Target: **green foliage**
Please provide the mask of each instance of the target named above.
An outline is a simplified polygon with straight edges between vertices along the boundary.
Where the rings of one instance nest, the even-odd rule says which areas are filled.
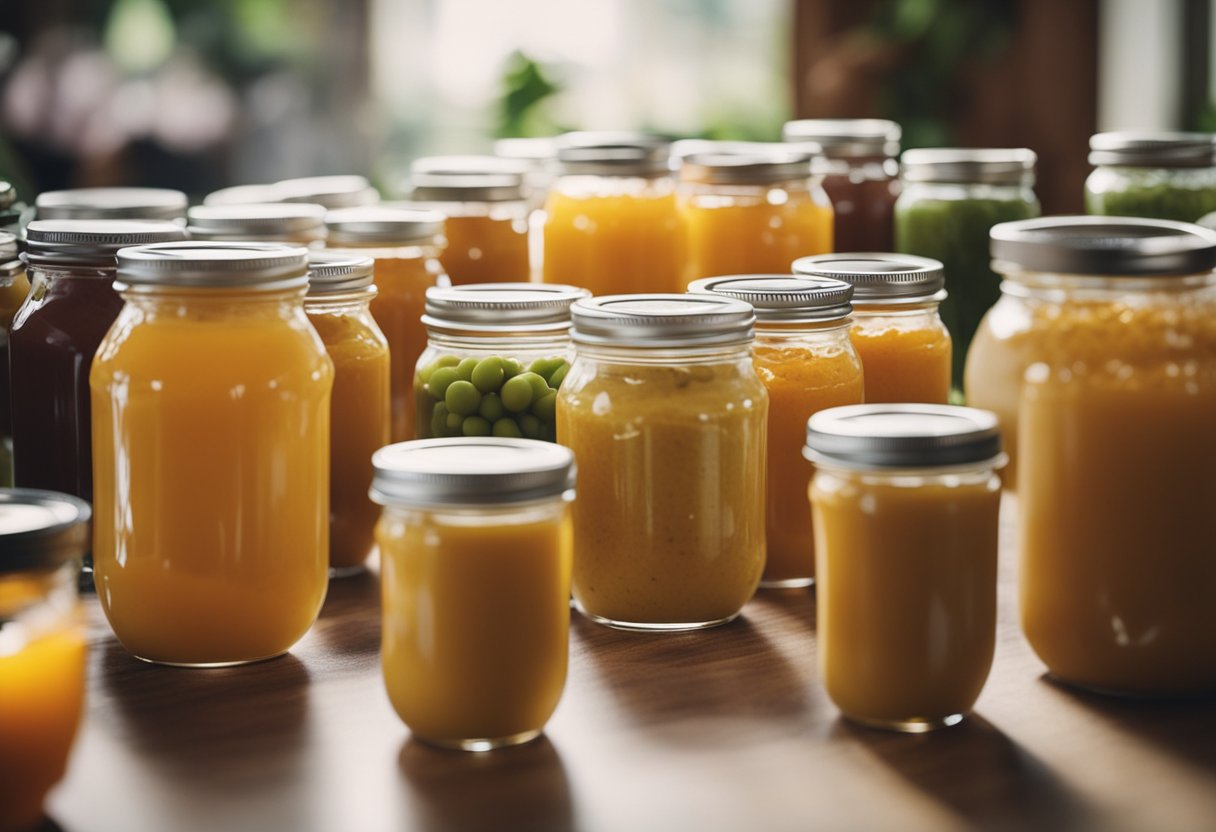
[[[563,132],[564,128],[554,122],[547,112],[546,103],[562,90],[562,85],[550,76],[550,71],[533,59],[518,50],[508,56],[503,77],[503,91],[498,104],[498,111],[494,133],[496,137],[508,137],[545,136]]]

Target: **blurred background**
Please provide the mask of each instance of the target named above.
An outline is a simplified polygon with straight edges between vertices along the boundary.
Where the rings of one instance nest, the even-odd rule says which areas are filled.
[[[486,152],[496,137],[546,135],[568,129],[635,128],[682,136],[776,140],[783,121],[796,117],[887,117],[904,124],[905,145],[1029,146],[1040,154],[1038,190],[1046,212],[1080,211],[1088,135],[1100,129],[1139,128],[1215,129],[1212,0],[472,0],[9,0],[0,19],[0,176],[14,180],[23,196],[55,188],[119,184],[173,187],[197,196],[226,185],[329,173],[367,173],[390,196],[411,158],[428,153]]]

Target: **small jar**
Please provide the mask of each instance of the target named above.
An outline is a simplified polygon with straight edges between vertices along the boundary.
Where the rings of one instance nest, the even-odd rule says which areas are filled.
[[[1096,167],[1085,182],[1086,209],[1089,214],[1127,216],[1195,222],[1205,215],[1216,210],[1216,134],[1130,131],[1101,133],[1091,136],[1089,162]]]
[[[898,158],[902,129],[896,122],[879,119],[807,119],[785,123],[783,131],[784,140],[789,143],[813,142],[821,148],[821,155],[816,156],[813,170],[822,178],[822,185],[831,201],[835,215],[833,251],[890,251],[893,247],[893,209],[900,191]]]
[[[309,258],[309,288],[303,307],[335,367],[331,405],[329,555],[330,575],[340,577],[362,572],[374,545],[374,527],[380,511],[367,495],[372,481],[371,454],[390,442],[390,354],[387,340],[371,314],[370,306],[378,290],[372,285],[374,261],[369,258],[314,251]]]
[[[92,441],[88,376],[95,351],[124,304],[114,287],[117,251],[123,247],[184,239],[184,227],[175,223],[114,220],[37,220],[28,224],[26,260],[33,287],[13,319],[9,342],[12,406],[14,473],[17,486],[65,492],[86,500],[92,500]]]
[[[992,259],[1005,278],[1002,298],[985,319],[969,356],[968,378],[971,400],[997,410],[1007,435],[1017,435],[1021,621],[1029,644],[1057,678],[1085,688],[1143,696],[1216,693],[1216,561],[1211,543],[1216,537],[1216,441],[1212,429],[1216,388],[1216,233],[1190,224],[1134,218],[1054,217],[997,226],[992,233]]]
[[[447,246],[441,257],[445,270],[455,285],[492,282],[527,282],[531,276],[529,241],[529,207],[525,185],[525,169],[520,163],[492,157],[466,156],[442,156],[417,159],[411,166],[411,201],[444,214]]]
[[[583,286],[596,295],[643,292],[684,292],[687,243],[676,195],[676,186],[669,167],[670,143],[655,137],[629,133],[573,133],[562,136],[558,143],[558,175],[546,203],[543,248],[543,282]]]
[[[938,149],[909,150],[903,154],[904,189],[895,206],[895,250],[941,261],[948,293],[939,311],[953,340],[952,383],[957,389],[962,387],[964,361],[971,339],[983,315],[999,298],[999,277],[990,268],[987,236],[992,226],[1002,222],[1037,217],[1041,211],[1033,189],[1036,155],[1028,149]]]
[[[323,245],[326,233],[325,220],[326,210],[322,205],[306,203],[253,203],[249,204],[209,205],[191,207],[187,213],[187,232],[192,240],[236,242],[273,242],[318,247]]]
[[[691,293],[711,293],[746,301],[756,309],[756,337],[752,350],[755,368],[768,393],[766,546],[767,556],[760,586],[787,589],[812,585],[815,577],[814,544],[810,514],[804,498],[814,469],[802,456],[807,418],[819,410],[863,402],[863,365],[849,337],[852,287],[846,283],[828,278],[775,275],[708,278],[691,284]]]
[[[695,153],[682,158],[679,171],[681,212],[687,235],[686,282],[726,275],[783,273],[796,257],[832,251],[832,207],[817,178],[811,176],[812,153],[776,145],[746,151]]]
[[[327,216],[327,250],[345,255],[371,257],[375,262],[375,281],[378,291],[371,304],[371,312],[389,343],[391,366],[391,440],[400,441],[414,439],[414,405],[411,372],[426,345],[426,333],[421,321],[425,308],[425,293],[430,287],[450,285],[439,259],[444,243],[442,214],[432,211],[374,206],[366,208],[331,211]]]
[[[390,702],[416,739],[439,746],[476,751],[523,743],[538,737],[561,697],[567,673],[571,552],[569,505],[575,484],[574,457],[567,448],[526,439],[462,438],[408,442],[381,449],[373,458],[376,474],[372,496],[385,507],[376,533],[382,560],[382,667]]]
[[[433,288],[427,291],[426,315],[422,319],[428,334],[428,347],[417,363],[414,379],[417,437],[486,436],[555,440],[555,405],[557,392],[567,374],[572,351],[569,338],[570,305],[590,293],[577,287],[517,283],[509,284],[477,284],[447,288]]]
[[[84,619],[77,604],[76,581],[81,556],[88,546],[89,505],[75,498],[46,491],[0,489],[0,773],[0,830],[7,832],[42,829],[44,797],[62,779],[84,710],[87,643]]]
[[[829,697],[848,719],[870,726],[908,732],[922,732],[957,724],[973,707],[990,672],[995,640],[1000,481],[996,471],[1003,461],[996,417],[984,411],[945,405],[912,404],[869,404],[822,411],[809,418],[805,452],[817,467],[810,491],[818,563],[817,624],[820,672]]]
[[[145,661],[184,666],[235,665],[278,656],[292,647],[315,622],[327,589],[329,518],[329,428],[333,365],[302,307],[308,281],[306,249],[271,244],[190,242],[126,248],[118,254],[120,290],[127,303],[100,346],[91,371],[94,448],[94,579],[103,610],[122,646]]]
[[[318,204],[329,210],[370,206],[380,202],[380,194],[363,175],[328,175],[282,180],[271,185],[276,197],[271,202],[292,202]]]
[[[156,188],[126,187],[108,187],[104,188],[86,188],[44,192],[35,199],[38,220],[140,220],[184,222],[188,203],[186,195],[180,191]]]
[[[794,273],[842,280],[854,286],[852,339],[865,369],[865,403],[947,403],[951,391],[952,339],[939,314],[939,306],[946,297],[942,264],[935,260],[909,255],[874,253],[842,253],[800,259],[793,264]]]
[[[754,368],[750,354],[755,316],[749,303],[708,295],[634,295],[580,299],[571,308],[576,357],[557,399],[557,440],[573,450],[581,465],[580,498],[574,508],[575,558],[572,592],[578,609],[595,622],[627,630],[693,630],[734,620],[757,587],[765,564],[765,472],[768,395]]]
[[[11,393],[9,359],[9,335],[15,315],[29,293],[30,286],[25,265],[19,257],[17,237],[6,232],[0,232],[0,486],[12,485],[12,454]]]

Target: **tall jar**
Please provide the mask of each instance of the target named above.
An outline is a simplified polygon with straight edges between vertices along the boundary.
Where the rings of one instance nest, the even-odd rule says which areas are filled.
[[[42,192],[35,201],[38,220],[131,220],[184,222],[188,201],[184,193],[170,189],[131,187],[101,187]]]
[[[784,141],[791,143],[814,142],[823,152],[815,158],[814,169],[831,201],[835,214],[833,251],[842,252],[866,251],[888,251],[893,249],[893,209],[900,190],[898,158],[902,129],[896,122],[879,119],[806,119],[785,123],[783,130]]]
[[[254,243],[175,243],[124,249],[118,255],[120,288],[126,304],[100,347],[91,372],[94,420],[94,579],[102,607],[120,643],[135,656],[157,663],[187,666],[225,666],[271,658],[289,650],[314,623],[326,593],[328,560],[330,397],[335,371],[302,306],[307,284],[306,248]]]
[[[723,275],[783,273],[794,258],[832,250],[832,207],[817,178],[811,178],[811,153],[801,150],[759,145],[748,151],[695,153],[682,158],[679,171],[680,192],[679,203],[687,235],[686,282]]]
[[[561,697],[567,673],[571,544],[569,504],[574,495],[575,459],[567,448],[526,439],[460,438],[408,442],[384,448],[375,455],[374,498],[385,506],[377,533],[382,560],[382,666],[386,688],[393,707],[418,740],[443,747],[481,752],[537,738]]]
[[[1195,222],[1205,215],[1216,210],[1216,134],[1130,131],[1101,133],[1091,136],[1089,162],[1096,167],[1085,182],[1086,209],[1089,214],[1127,216]]]
[[[646,630],[693,630],[725,623],[736,617],[757,588],[765,564],[765,492],[768,395],[755,371],[750,354],[755,316],[747,302],[709,295],[631,295],[583,299],[572,305],[572,331],[577,356],[557,398],[557,441],[573,450],[580,465],[580,497],[574,508],[574,559],[573,594],[577,608],[595,622],[618,628]]]
[[[558,139],[558,177],[546,201],[543,249],[543,282],[581,286],[596,295],[642,292],[682,292],[685,288],[686,237],[676,197],[676,186],[669,167],[670,143],[654,137],[629,133],[570,133]]]
[[[284,202],[194,206],[187,211],[187,232],[191,240],[235,242],[273,242],[318,247],[323,245],[326,234],[325,218],[327,209],[317,204]]]
[[[417,437],[486,436],[555,440],[555,397],[569,369],[571,350],[569,334],[571,304],[590,293],[577,287],[520,283],[500,283],[429,289],[424,320],[429,344],[417,364],[414,379]]]
[[[943,263],[947,295],[939,311],[953,339],[952,384],[961,389],[966,352],[981,318],[999,297],[999,278],[989,265],[988,236],[991,227],[1002,222],[1037,217],[1041,210],[1033,189],[1036,154],[1026,149],[912,149],[902,154],[904,190],[895,206],[895,249],[900,252],[927,257]]]
[[[372,283],[374,262],[369,258],[314,251],[309,258],[309,289],[303,307],[335,367],[331,408],[329,555],[330,575],[339,577],[363,572],[374,545],[374,527],[380,511],[368,496],[373,476],[371,454],[390,442],[390,356],[388,342],[371,314],[370,305],[378,291]]]
[[[47,491],[0,489],[0,773],[0,831],[19,832],[43,828],[43,803],[49,791],[62,779],[84,710],[87,643],[84,618],[77,604],[76,581],[81,556],[88,548],[89,505],[73,497]]]
[[[444,245],[442,215],[433,211],[374,206],[330,212],[327,216],[327,250],[347,255],[372,258],[375,262],[375,281],[378,291],[371,304],[371,312],[389,343],[391,367],[391,438],[393,442],[414,439],[414,407],[411,371],[426,346],[426,333],[421,321],[425,308],[425,292],[432,287],[450,285],[439,259]]]
[[[26,260],[33,287],[13,319],[9,343],[11,382],[14,472],[17,486],[64,492],[90,501],[92,497],[91,431],[88,374],[95,352],[124,304],[114,287],[117,251],[123,247],[184,239],[184,228],[176,223],[111,220],[37,220],[28,224]]]
[[[29,293],[30,286],[25,266],[18,254],[17,236],[0,231],[0,485],[7,486],[12,485],[12,446],[11,391],[9,360],[9,335],[15,315]]]
[[[800,259],[793,264],[794,273],[842,280],[854,286],[852,340],[865,368],[865,402],[870,403],[897,403],[902,402],[947,403],[951,388],[952,339],[939,314],[939,306],[946,297],[942,264],[935,260],[908,255],[876,253],[842,253]]]
[[[1002,300],[988,315],[972,350],[967,371],[976,400],[999,412],[1006,433],[1016,433],[1021,556],[1020,579],[1021,617],[1027,639],[1055,677],[1088,688],[1142,696],[1216,692],[1216,565],[1211,543],[1216,537],[1216,439],[1211,428],[1216,399],[1216,233],[1184,223],[1128,218],[1055,217],[994,227],[992,257],[1005,278]]]
[[[805,496],[814,469],[802,456],[807,418],[823,409],[863,402],[863,365],[849,337],[852,287],[846,283],[828,278],[775,275],[708,278],[691,284],[690,293],[711,293],[746,301],[756,309],[756,338],[752,349],[754,366],[769,395],[767,454],[766,561],[760,586],[780,588],[806,587],[814,583],[815,559],[811,518]]]

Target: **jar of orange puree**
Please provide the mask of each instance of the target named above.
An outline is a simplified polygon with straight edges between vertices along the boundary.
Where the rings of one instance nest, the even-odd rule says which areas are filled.
[[[83,712],[87,645],[84,621],[77,604],[76,581],[81,556],[89,547],[89,505],[76,498],[50,491],[0,489],[0,832],[28,832],[43,828],[43,801],[53,786],[62,779]]]
[[[949,401],[952,339],[940,316],[939,305],[946,296],[942,264],[936,260],[905,254],[869,253],[837,253],[799,259],[792,264],[795,274],[834,278],[854,286],[852,339],[865,369],[865,402],[870,403],[945,403]]]
[[[966,378],[971,399],[997,411],[1008,434],[1017,431],[1021,619],[1028,641],[1055,677],[1088,689],[1144,696],[1216,693],[1216,467],[1216,278],[1216,233],[1187,223],[1130,218],[1054,217],[999,225],[992,232],[993,265],[1004,277],[1001,300],[985,317],[969,355]]]
[[[822,409],[863,402],[862,364],[849,338],[852,286],[833,279],[782,275],[713,277],[690,284],[691,293],[713,293],[750,302],[757,313],[756,338],[752,351],[755,368],[769,395],[766,525],[767,556],[761,587],[806,587],[815,581],[814,547],[810,512],[804,497],[814,468],[802,455],[807,417]]]
[[[315,622],[326,592],[328,567],[330,398],[334,367],[302,307],[308,283],[306,249],[272,244],[191,242],[127,248],[118,253],[118,283],[126,304],[98,350],[91,372],[94,452],[94,579],[103,610],[121,644],[137,657],[158,663],[191,666],[234,665],[277,656],[291,648]]]
[[[750,358],[755,316],[750,304],[720,295],[613,295],[579,300],[571,308],[576,357],[557,397],[557,441],[573,450],[580,463],[580,498],[574,507],[574,597],[577,608],[594,621],[617,628],[645,630],[692,630],[725,623],[736,617],[757,588],[765,562],[765,481],[768,396]]]
[[[809,495],[814,515],[817,567],[817,628],[820,670],[828,695],[847,718],[870,726],[909,732],[922,732],[957,724],[974,705],[989,673],[994,651],[1000,483],[996,470],[1003,462],[996,416],[985,411],[933,404],[867,404],[824,410],[808,419],[805,452],[817,467]]]
[[[567,675],[571,533],[568,505],[574,494],[575,459],[568,449],[542,441],[487,437],[421,440],[389,446],[375,453],[373,497],[385,507],[376,533],[382,558],[382,666],[386,688],[393,707],[417,739],[443,747],[479,751],[523,743],[538,736],[559,702]]]

